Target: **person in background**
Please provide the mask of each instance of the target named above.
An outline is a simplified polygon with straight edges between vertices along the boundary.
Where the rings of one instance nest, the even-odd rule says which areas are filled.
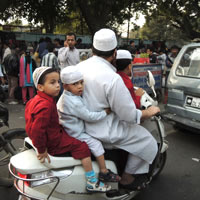
[[[128,51],[133,55],[135,55],[137,50],[135,46],[135,44],[134,40],[130,40],[128,48]]]
[[[77,49],[83,49],[82,39],[80,38],[78,38],[75,46]]]
[[[58,59],[60,66],[61,70],[66,67],[69,66],[78,64],[80,61],[79,51],[75,48],[76,40],[76,35],[73,33],[68,33],[66,36],[66,41],[64,43],[64,47],[59,49],[58,54]]]
[[[43,38],[40,39],[39,43],[38,50],[37,50],[39,54],[39,57],[42,61],[42,57],[48,53],[47,46],[47,44],[52,42],[51,39],[52,38],[46,37],[45,39]]]
[[[61,47],[62,49],[61,43],[60,45],[61,42],[59,38],[55,38],[53,42],[55,46],[54,51],[55,54],[58,58],[58,52]]]
[[[2,72],[1,63],[0,65],[0,75],[1,85],[4,85],[5,83],[4,76]]]
[[[4,51],[2,61],[2,63],[4,63],[4,59],[5,59],[7,55],[11,54],[11,50],[9,46],[9,41],[5,41],[3,47],[4,45]]]
[[[20,69],[19,84],[21,88],[22,86],[22,96],[23,104],[25,105],[27,102],[28,101],[27,96],[27,92],[28,90],[29,98],[30,100],[33,96],[34,98],[34,88],[33,77],[33,73],[36,68],[37,67],[35,62],[32,58],[30,54],[30,51],[26,50],[25,55],[23,54],[20,59]]]
[[[166,59],[167,57],[164,49],[160,49],[159,54],[157,57],[158,63],[161,64],[162,64],[162,71],[164,72],[166,65]]]
[[[152,47],[148,48],[147,48],[146,54],[147,53],[149,57],[149,62],[152,63],[157,63],[157,55],[154,51]]]
[[[4,59],[4,65],[7,78],[8,82],[8,100],[7,98],[8,104],[18,104],[18,102],[15,98],[14,92],[16,87],[18,86],[18,82],[19,66],[19,49],[17,48],[13,50],[12,49],[12,53],[7,55]]]
[[[59,69],[58,59],[57,58],[53,51],[54,51],[54,44],[50,43],[48,43],[47,46],[48,53],[44,56],[43,55],[41,66],[45,66],[52,67],[52,68]]]
[[[171,69],[175,59],[179,51],[179,48],[175,45],[174,45],[170,48],[170,52],[167,54],[166,61],[166,71],[165,75],[166,73],[165,80],[165,89],[167,86],[167,80]]]
[[[132,82],[130,78],[131,77],[132,65],[132,57],[129,51],[125,50],[118,50],[117,53],[116,59],[116,63],[117,73],[120,75],[129,91],[133,100],[135,103],[137,109],[140,109],[140,101],[141,97],[144,93],[143,89],[141,88],[136,89],[138,90],[134,90],[134,87]]]

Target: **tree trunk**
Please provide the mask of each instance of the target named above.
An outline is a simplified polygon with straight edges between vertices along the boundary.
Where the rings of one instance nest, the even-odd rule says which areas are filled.
[[[87,24],[90,31],[93,36],[95,32],[102,28],[106,28],[106,25],[108,21],[108,16],[110,13],[110,7],[108,6],[101,6],[103,7],[103,11],[102,9],[101,11],[99,7],[98,13],[95,9],[94,11],[94,7],[90,6],[87,2],[88,1],[80,0],[75,1],[77,2],[78,7],[79,7],[83,17],[84,17],[86,24]],[[93,12],[89,12],[88,10],[92,10],[93,8]]]

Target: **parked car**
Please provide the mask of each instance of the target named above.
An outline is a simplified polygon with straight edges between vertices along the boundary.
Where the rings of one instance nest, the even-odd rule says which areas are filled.
[[[200,127],[200,43],[194,43],[183,46],[181,50],[177,56],[170,72],[167,83],[168,91],[168,98],[167,103],[165,109],[166,110],[165,117],[173,122],[180,127],[187,128],[191,130],[197,130],[199,133]]]

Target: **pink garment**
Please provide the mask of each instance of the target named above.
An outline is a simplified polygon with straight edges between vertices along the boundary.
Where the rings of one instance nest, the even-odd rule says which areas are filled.
[[[28,86],[26,84],[26,82],[30,84],[31,82],[31,77],[30,64],[27,63],[27,67],[26,68],[25,64],[24,60],[25,62],[25,57],[23,56],[21,56],[20,61],[20,72],[19,83],[20,87],[24,87]],[[25,68],[26,70],[26,75],[25,72]],[[25,82],[25,78],[26,80]]]
[[[25,76],[24,71],[25,73],[24,66],[24,56],[21,56],[20,61],[20,76],[19,83],[20,87],[23,87],[25,84]]]
[[[27,83],[30,83],[31,82],[30,71],[30,66],[31,65],[27,64],[26,75]]]
[[[32,87],[23,87],[22,90],[22,99],[25,104],[27,101],[27,89],[29,93],[29,99],[33,98],[34,96],[34,88]]]

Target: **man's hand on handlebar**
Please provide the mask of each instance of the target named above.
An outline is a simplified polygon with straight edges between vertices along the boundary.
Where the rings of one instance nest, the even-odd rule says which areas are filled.
[[[151,117],[155,115],[160,112],[160,108],[156,106],[150,106],[148,109],[144,110],[142,110],[142,119],[146,119]]]

